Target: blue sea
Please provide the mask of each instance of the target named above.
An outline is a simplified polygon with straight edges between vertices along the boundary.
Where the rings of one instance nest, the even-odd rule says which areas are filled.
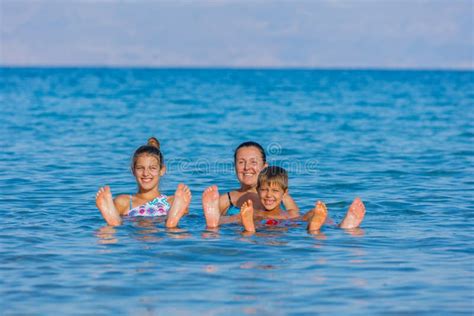
[[[0,310],[2,315],[273,315],[472,315],[474,311],[474,110],[474,71],[323,70],[62,68],[0,68]],[[318,235],[307,234],[305,227],[265,228],[252,237],[245,236],[238,225],[223,226],[216,232],[206,231],[200,196],[206,187],[216,183],[222,193],[239,187],[233,168],[233,149],[243,141],[258,141],[267,151],[269,163],[287,168],[290,176],[290,192],[304,213],[318,200],[326,201],[331,219],[339,223],[354,197],[362,197],[368,211],[360,229],[351,232],[326,225]],[[178,229],[166,230],[161,219],[126,219],[121,227],[107,227],[95,205],[95,193],[100,186],[110,185],[113,194],[137,192],[130,168],[131,154],[152,135],[160,140],[167,170],[159,189],[170,196],[180,181],[190,186],[193,194],[190,215],[182,219]]]

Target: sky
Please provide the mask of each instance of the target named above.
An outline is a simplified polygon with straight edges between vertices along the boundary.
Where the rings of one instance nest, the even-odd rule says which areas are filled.
[[[102,66],[163,67],[321,68],[474,69],[474,39],[473,34],[474,0],[277,0],[194,0],[156,1],[80,0],[0,0],[0,66]]]

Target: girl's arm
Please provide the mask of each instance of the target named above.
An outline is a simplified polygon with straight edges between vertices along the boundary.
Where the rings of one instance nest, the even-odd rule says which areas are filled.
[[[120,216],[122,216],[126,214],[130,209],[130,199],[131,199],[130,195],[122,194],[123,195],[118,195],[114,200],[114,204],[117,211]]]

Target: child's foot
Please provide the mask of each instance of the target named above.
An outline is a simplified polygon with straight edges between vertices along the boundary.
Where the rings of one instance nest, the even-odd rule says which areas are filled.
[[[317,201],[313,210],[312,215],[308,222],[308,231],[312,232],[317,231],[319,231],[321,227],[324,223],[326,221],[327,215],[327,209],[326,205],[322,202],[321,201]]]
[[[96,195],[96,207],[100,210],[103,217],[109,225],[114,226],[121,225],[122,220],[118,212],[115,207],[109,185],[104,187],[101,187],[98,191]]]
[[[185,213],[188,208],[191,201],[192,196],[189,187],[183,184],[179,184],[175,192],[174,196],[174,200],[172,205],[168,213],[168,217],[166,223],[166,228],[172,228],[176,227],[179,222],[181,218]]]
[[[358,227],[362,221],[365,215],[365,207],[363,203],[360,198],[357,197],[353,202],[349,208],[346,214],[346,215],[340,224],[339,227],[345,229],[350,229]]]
[[[219,194],[217,186],[214,185],[209,187],[203,192],[202,199],[202,204],[206,221],[207,228],[217,228],[219,224],[220,215],[219,206]]]
[[[254,213],[254,210],[252,200],[249,199],[248,201],[243,203],[240,210],[241,218],[245,231],[250,232],[255,232],[255,226],[253,217]]]

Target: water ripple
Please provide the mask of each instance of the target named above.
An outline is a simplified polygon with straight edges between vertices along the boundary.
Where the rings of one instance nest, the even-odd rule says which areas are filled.
[[[268,70],[79,69],[26,69],[4,68],[0,77],[0,123],[3,136],[0,140],[0,199],[3,215],[0,224],[0,308],[4,314],[200,314],[223,315],[248,314],[269,315],[348,314],[470,314],[473,309],[473,194],[472,106],[474,102],[472,72]],[[304,223],[293,228],[263,229],[253,237],[245,237],[239,225],[229,225],[216,232],[206,231],[199,199],[204,188],[217,182],[222,192],[238,187],[232,164],[233,148],[245,140],[255,140],[267,148],[269,162],[289,169],[291,194],[305,212],[319,199],[326,201],[331,219],[339,223],[355,196],[363,197],[368,213],[360,230],[346,231],[327,225],[317,236],[306,233]],[[161,191],[171,195],[179,181],[187,182],[193,191],[190,215],[181,221],[179,230],[167,230],[162,220],[125,220],[122,227],[107,227],[93,204],[97,187],[109,183],[114,193],[134,193],[135,183],[129,169],[131,152],[151,135],[159,137],[169,170],[161,182]]]

